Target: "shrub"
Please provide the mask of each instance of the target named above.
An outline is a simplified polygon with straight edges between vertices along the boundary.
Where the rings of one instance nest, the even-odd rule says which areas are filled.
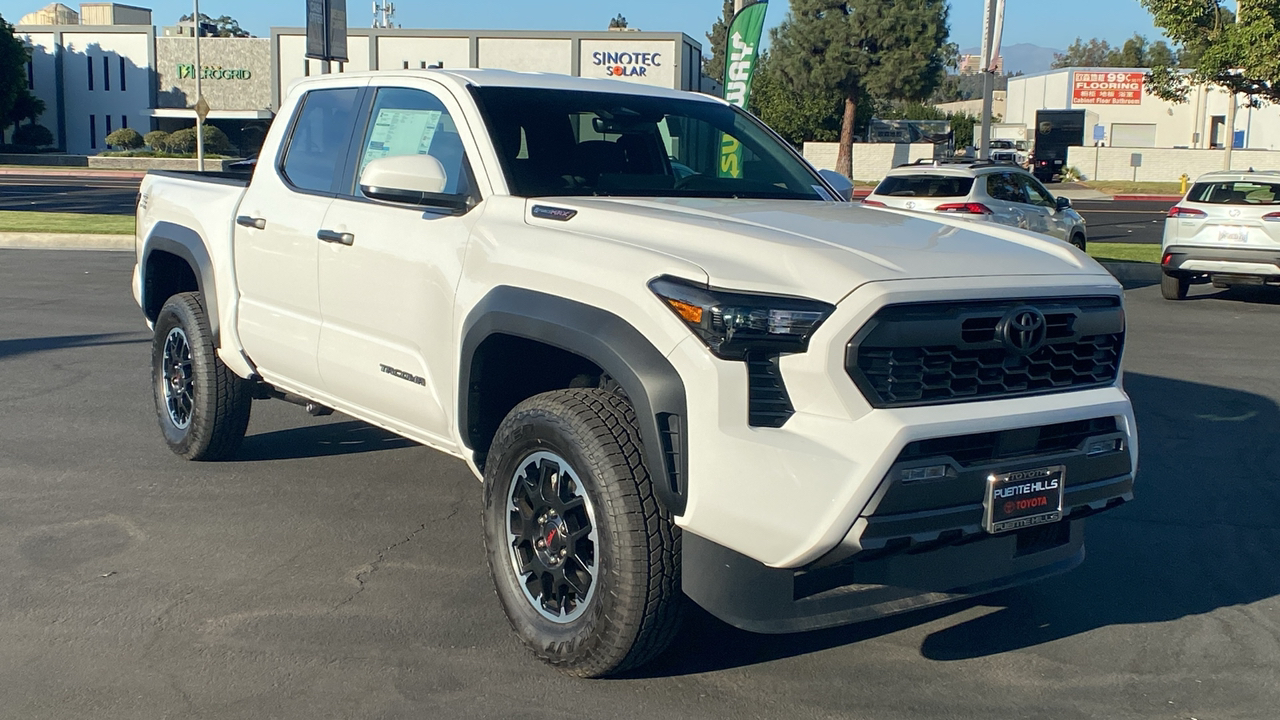
[[[16,128],[13,135],[13,141],[15,145],[21,145],[35,147],[41,147],[51,145],[55,142],[53,136],[49,129],[41,125],[23,125]]]
[[[228,154],[232,149],[231,143],[224,132],[213,125],[203,125],[204,147],[206,154]],[[166,151],[176,153],[196,153],[196,128],[191,127],[176,131],[169,136]]]
[[[109,146],[126,150],[133,150],[141,148],[145,143],[144,138],[135,129],[129,128],[122,128],[109,133],[106,138],[106,141]]]
[[[1061,173],[1061,182],[1077,182],[1081,180],[1083,176],[1081,172],[1077,167],[1072,166],[1064,169]]]
[[[169,133],[157,130],[146,133],[143,137],[145,145],[155,151],[162,151],[166,150]]]

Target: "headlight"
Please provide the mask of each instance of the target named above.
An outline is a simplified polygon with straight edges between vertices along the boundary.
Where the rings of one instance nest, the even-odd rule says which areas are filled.
[[[811,335],[835,309],[833,305],[803,298],[726,291],[704,287],[679,279],[660,277],[649,283],[650,288],[708,347],[718,357],[733,360],[742,360],[750,350],[778,353],[795,353],[806,352]]]

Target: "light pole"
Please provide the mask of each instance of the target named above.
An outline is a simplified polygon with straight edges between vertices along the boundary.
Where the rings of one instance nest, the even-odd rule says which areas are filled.
[[[981,49],[981,71],[983,75],[983,102],[979,148],[979,158],[983,160],[989,159],[995,73],[1002,33],[1004,6],[1004,0],[987,0],[984,15],[983,35]]]
[[[203,105],[202,86],[201,82],[202,70],[199,38],[201,34],[201,28],[199,6],[199,0],[193,0],[194,5],[193,22],[193,33],[195,44],[195,75],[197,100],[195,104],[196,118],[196,132],[197,169],[200,173],[205,171],[203,129],[203,116],[201,111]]]

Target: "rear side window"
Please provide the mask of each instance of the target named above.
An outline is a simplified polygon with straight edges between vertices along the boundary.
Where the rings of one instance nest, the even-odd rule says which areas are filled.
[[[963,197],[968,195],[972,188],[973,179],[968,177],[933,175],[904,175],[886,177],[876,189],[875,194],[890,196],[929,197]]]
[[[359,87],[310,91],[304,98],[292,131],[281,169],[288,181],[301,190],[326,193],[334,191],[338,175],[345,160],[358,109]]]
[[[1189,202],[1208,204],[1246,205],[1273,205],[1280,204],[1280,183],[1272,183],[1249,181],[1217,182],[1198,183],[1193,186],[1187,198]]]
[[[1009,202],[1024,203],[1028,202],[1024,188],[1018,178],[1010,173],[992,173],[987,176],[987,195],[995,200]]]

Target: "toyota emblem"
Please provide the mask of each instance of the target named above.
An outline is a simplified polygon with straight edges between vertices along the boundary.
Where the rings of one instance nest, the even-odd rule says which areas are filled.
[[[1018,355],[1028,355],[1036,351],[1044,344],[1047,333],[1047,324],[1044,315],[1034,307],[1025,306],[1013,309],[1003,317],[997,328],[997,335],[1009,351]]]
[[[1241,216],[1241,211],[1238,209],[1231,209],[1229,212],[1230,217],[1237,218]]]

